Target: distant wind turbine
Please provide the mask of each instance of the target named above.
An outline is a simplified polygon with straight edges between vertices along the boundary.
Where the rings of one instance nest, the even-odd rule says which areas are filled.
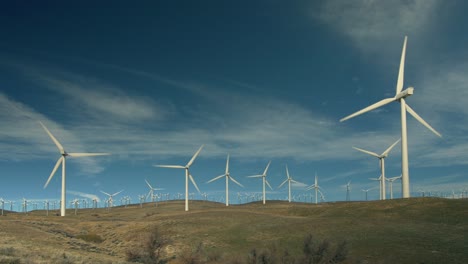
[[[188,186],[188,182],[189,178],[199,193],[200,193],[200,191],[197,185],[189,171],[189,169],[192,164],[201,151],[204,146],[203,144],[198,150],[192,157],[190,161],[184,166],[178,165],[154,165],[152,166],[165,168],[184,169],[185,171],[185,176],[186,180],[185,187],[185,211],[189,211],[188,201],[189,197]]]
[[[229,180],[233,181],[233,182],[242,187],[244,187],[244,186],[231,177],[229,171],[229,154],[227,157],[225,173],[214,178],[208,181],[207,183],[210,183],[219,179],[223,177],[225,177],[226,181],[226,206],[229,206]]]
[[[151,202],[154,202],[154,196],[155,198],[154,191],[157,190],[164,190],[160,188],[155,188],[151,186],[149,182],[146,179],[145,181],[146,183],[150,189],[146,197],[147,199],[147,197],[151,197]]]
[[[350,201],[350,187],[351,179],[346,185],[346,201]]]
[[[113,205],[113,201],[115,200],[113,200],[114,196],[115,196],[121,193],[123,190],[120,191],[113,194],[110,194],[103,191],[99,191],[102,193],[108,196],[107,202],[109,210]]]
[[[61,216],[65,216],[66,208],[66,176],[65,169],[66,157],[83,157],[94,156],[111,155],[108,153],[67,153],[59,142],[46,127],[43,123],[39,121],[40,124],[44,129],[55,144],[59,150],[61,156],[58,160],[44,187],[45,188],[47,187],[50,181],[53,177],[61,163],[62,165],[62,181],[61,202]]]
[[[365,192],[365,199],[367,202],[368,198],[368,191],[372,190],[374,188],[369,188],[371,189],[362,189],[361,191]]]
[[[398,179],[401,179],[402,178],[401,174],[400,176],[392,177],[393,178],[388,178],[385,180],[389,181],[390,185],[390,192],[391,196],[390,199],[393,199],[393,182]]]
[[[309,190],[314,189],[315,191],[315,204],[318,204],[318,194],[320,191],[320,193],[323,197],[323,194],[320,189],[322,188],[318,185],[318,177],[316,172],[315,174],[315,180],[314,184],[308,187],[307,190]]]
[[[425,121],[411,108],[406,103],[405,98],[412,95],[414,91],[414,87],[410,87],[403,91],[405,56],[406,50],[407,36],[405,36],[402,52],[398,77],[396,88],[396,93],[394,97],[384,99],[367,107],[341,119],[340,122],[344,121],[359,115],[370,111],[395,101],[399,101],[401,106],[401,140],[402,162],[402,198],[409,198],[410,196],[409,178],[408,157],[407,128],[406,121],[406,112],[410,113],[417,120],[435,134],[441,138],[441,134],[434,129]]]
[[[288,167],[286,164],[286,173],[287,179],[280,184],[278,188],[281,188],[287,181],[288,183],[288,202],[291,202],[291,183],[304,184],[299,182],[298,182],[294,180],[290,176],[288,169]]]
[[[385,159],[394,146],[401,140],[399,139],[395,142],[389,147],[381,154],[380,155],[374,152],[373,152],[355,147],[352,147],[355,149],[362,152],[378,158],[379,159],[379,163],[381,170],[381,182],[380,180],[381,188],[381,200],[385,200],[386,199],[385,174]]]
[[[256,178],[261,177],[263,182],[263,204],[267,203],[266,202],[266,193],[265,184],[268,185],[271,190],[273,190],[273,189],[269,183],[266,179],[268,169],[271,163],[271,160],[267,165],[263,173],[264,174],[257,175],[247,176],[251,178]]]

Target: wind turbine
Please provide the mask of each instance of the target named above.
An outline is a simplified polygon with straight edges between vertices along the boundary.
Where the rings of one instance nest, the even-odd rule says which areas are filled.
[[[232,177],[230,176],[229,169],[229,153],[227,157],[225,173],[214,178],[208,181],[207,183],[210,183],[219,179],[225,176],[226,180],[226,206],[229,206],[229,180],[233,181],[233,182],[242,187],[244,187],[243,185],[238,182]]]
[[[146,197],[146,198],[150,196],[151,198],[151,202],[154,202],[154,196],[155,198],[154,191],[157,190],[164,190],[160,188],[155,188],[151,186],[149,182],[145,179],[146,184],[147,184],[150,189],[150,191],[149,191],[147,196]]]
[[[4,214],[4,210],[5,200],[2,198],[0,198],[1,208],[1,213],[2,217]]]
[[[287,179],[280,184],[278,188],[281,188],[287,181],[288,183],[288,202],[291,202],[291,183],[304,184],[299,182],[298,182],[292,179],[290,176],[287,165],[286,166],[286,171]]]
[[[99,191],[102,193],[108,196],[107,202],[109,210],[113,205],[113,197],[117,195],[123,191],[123,190],[120,191],[113,194],[110,194],[103,191]]]
[[[272,191],[273,189],[269,183],[266,179],[268,169],[271,163],[271,160],[267,165],[263,173],[264,174],[256,175],[249,176],[247,177],[253,178],[262,177],[263,185],[263,204],[267,203],[266,202],[266,195],[265,184],[267,184]]]
[[[170,168],[181,169],[185,169],[185,176],[186,180],[185,187],[185,211],[189,211],[188,201],[189,197],[188,186],[188,182],[189,178],[199,193],[200,193],[200,191],[197,185],[189,171],[189,169],[192,164],[204,146],[203,144],[198,150],[192,157],[190,161],[184,166],[178,165],[152,165],[156,167]]]
[[[392,177],[393,178],[389,178],[385,179],[390,183],[390,189],[391,199],[393,199],[393,182],[398,179],[401,179],[402,178],[401,174],[400,176]]]
[[[350,187],[351,179],[346,185],[346,201],[350,201]]]
[[[368,191],[372,190],[374,188],[369,188],[371,189],[362,189],[361,191],[365,192],[365,199],[367,202],[368,198]]]
[[[398,140],[389,147],[381,154],[380,155],[374,152],[373,152],[355,147],[352,147],[355,149],[362,152],[378,158],[379,159],[379,163],[381,170],[381,183],[380,181],[381,187],[381,200],[385,200],[386,199],[385,174],[385,159],[388,155],[391,150],[400,140],[399,138]]]
[[[316,172],[315,174],[315,180],[314,184],[308,187],[307,190],[315,189],[315,204],[318,204],[318,193],[319,191],[323,197],[323,195],[321,191],[320,191],[321,187],[318,184],[318,177]]]
[[[396,88],[396,93],[394,97],[384,99],[350,115],[341,119],[340,122],[344,121],[359,115],[375,109],[395,101],[400,101],[401,110],[401,140],[402,162],[402,198],[409,198],[410,196],[409,178],[408,157],[407,129],[406,120],[406,112],[407,112],[436,135],[442,138],[441,134],[434,129],[425,121],[411,108],[406,103],[405,98],[412,95],[414,91],[414,87],[410,87],[403,91],[404,74],[404,70],[407,36],[405,36],[402,52],[398,77]]]
[[[44,187],[45,188],[47,187],[50,181],[53,177],[61,163],[62,165],[62,180],[61,201],[61,216],[65,216],[66,208],[66,176],[65,169],[66,157],[83,157],[94,156],[111,155],[108,153],[67,153],[59,142],[46,127],[43,123],[39,121],[40,124],[44,129],[55,144],[59,150],[61,156],[58,160]]]

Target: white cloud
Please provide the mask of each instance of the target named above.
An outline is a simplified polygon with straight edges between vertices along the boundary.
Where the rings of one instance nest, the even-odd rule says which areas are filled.
[[[107,119],[111,118],[111,120],[129,122],[154,120],[160,120],[165,117],[166,111],[155,102],[143,96],[131,95],[114,86],[88,78],[67,74],[69,78],[52,77],[45,75],[37,75],[39,80],[41,80],[49,89],[67,96],[69,100],[71,99],[77,102],[73,106],[84,111],[90,116],[95,117],[103,116]]]
[[[99,197],[96,195],[82,192],[70,190],[67,193],[71,195],[74,195],[85,198],[92,200],[96,199],[98,203],[99,202],[101,201]]]
[[[409,34],[414,35],[423,33],[428,28],[430,23],[434,18],[440,1],[436,0],[401,0],[395,1],[373,0],[344,1],[338,0],[329,0],[324,2],[320,9],[312,11],[313,17],[318,20],[330,26],[339,32],[349,37],[359,48],[366,49],[377,46],[375,42],[377,41],[383,44],[390,39],[398,38],[400,41],[404,35]]]
[[[56,161],[60,155],[53,142],[42,128],[37,121],[42,121],[62,144],[65,148],[71,152],[86,152],[83,142],[71,132],[63,129],[60,125],[49,119],[34,109],[12,99],[0,92],[0,125],[2,129],[0,133],[0,160],[6,160],[17,161],[35,159],[44,159],[45,153],[50,159],[50,169],[51,171]],[[80,165],[82,173],[93,174],[101,172],[104,168],[93,159],[84,157],[75,160]]]

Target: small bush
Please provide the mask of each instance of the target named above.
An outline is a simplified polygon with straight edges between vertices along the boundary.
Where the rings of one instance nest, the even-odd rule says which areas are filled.
[[[2,259],[0,260],[0,264],[19,264],[21,263],[21,259],[19,258],[13,258],[9,259]]]
[[[81,239],[87,242],[98,243],[100,243],[104,241],[102,237],[97,234],[93,233],[90,233],[86,234],[81,234],[76,236],[76,238]]]
[[[15,249],[12,247],[8,247],[4,248],[0,248],[0,255],[9,256],[14,256],[15,254]]]
[[[162,258],[162,254],[163,248],[170,242],[166,237],[162,235],[157,227],[153,227],[148,231],[141,235],[138,239],[139,243],[138,247],[127,250],[126,255],[127,261],[145,263],[157,263],[157,264],[167,262]]]

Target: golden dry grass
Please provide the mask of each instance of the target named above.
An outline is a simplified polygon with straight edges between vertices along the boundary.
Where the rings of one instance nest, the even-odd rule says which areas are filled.
[[[35,211],[27,214],[10,213],[0,219],[0,263],[12,263],[17,259],[25,263],[126,263],[126,251],[140,246],[140,235],[155,225],[171,242],[165,248],[165,255],[171,263],[182,263],[182,256],[202,244],[207,255],[217,255],[222,257],[244,259],[252,248],[260,249],[269,247],[288,248],[292,254],[300,253],[304,236],[310,232],[318,239],[328,239],[333,242],[348,241],[350,262],[375,263],[468,263],[468,201],[430,198],[418,198],[386,201],[313,204],[267,201],[266,205],[255,203],[226,207],[221,203],[191,201],[189,213],[184,211],[183,201],[162,202],[156,206],[147,202],[142,209],[137,205],[112,208],[111,212],[104,209],[81,209],[76,216],[71,209],[66,217],[46,216],[44,211]],[[93,240],[101,237],[102,242]]]

